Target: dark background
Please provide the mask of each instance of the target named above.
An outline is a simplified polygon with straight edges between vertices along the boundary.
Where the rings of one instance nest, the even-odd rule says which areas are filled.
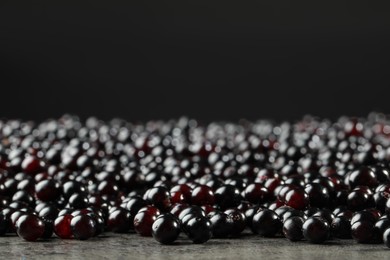
[[[388,7],[372,1],[361,2],[322,4],[317,1],[184,1],[80,1],[76,3],[53,1],[31,1],[1,0],[0,5],[0,116],[4,117],[40,120],[49,117],[57,117],[65,113],[73,113],[85,117],[93,115],[105,119],[121,117],[131,120],[165,119],[186,115],[203,120],[229,120],[267,118],[295,120],[308,113],[324,117],[335,118],[340,115],[364,115],[373,110],[389,113],[390,33],[390,19]]]

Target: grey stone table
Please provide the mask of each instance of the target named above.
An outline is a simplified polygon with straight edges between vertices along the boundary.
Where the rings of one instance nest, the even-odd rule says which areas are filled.
[[[174,245],[166,246],[158,244],[153,238],[144,238],[134,234],[109,234],[105,236],[85,241],[53,239],[49,241],[39,242],[26,242],[16,236],[0,237],[0,259],[198,259],[301,259],[325,259],[329,260],[340,259],[371,259],[385,259],[390,258],[390,250],[383,245],[360,245],[351,240],[332,240],[325,244],[319,245],[313,245],[303,241],[293,243],[283,238],[264,238],[252,235],[246,235],[238,239],[214,239],[202,245],[195,245],[183,237]]]

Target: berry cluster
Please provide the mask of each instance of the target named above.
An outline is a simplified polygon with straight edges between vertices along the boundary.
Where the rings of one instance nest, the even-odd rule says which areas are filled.
[[[90,117],[84,124],[76,117],[64,116],[57,120],[48,120],[39,124],[30,121],[0,120],[0,235],[15,232],[26,240],[49,239],[55,235],[60,238],[85,240],[108,231],[122,233],[135,232],[142,236],[152,236],[163,245],[173,243],[182,232],[194,243],[204,243],[213,238],[237,238],[246,228],[263,237],[283,236],[292,241],[306,240],[311,243],[320,243],[333,238],[345,239],[352,238],[359,243],[384,243],[390,248],[390,120],[386,115],[372,113],[366,119],[343,117],[334,122],[307,117],[293,124],[288,122],[277,124],[269,121],[201,124],[193,120],[152,121],[145,124],[132,124],[122,120],[113,120],[107,123]]]

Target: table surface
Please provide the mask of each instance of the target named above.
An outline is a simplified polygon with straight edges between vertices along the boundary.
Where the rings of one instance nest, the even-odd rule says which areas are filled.
[[[352,240],[331,240],[321,245],[310,244],[304,241],[296,242],[291,242],[284,238],[265,238],[254,235],[245,234],[237,239],[213,239],[204,244],[197,245],[192,243],[183,236],[173,245],[161,245],[152,238],[141,237],[135,234],[117,234],[107,233],[105,236],[84,241],[72,240],[62,240],[55,238],[47,241],[33,242],[27,242],[16,236],[0,237],[0,259],[7,259],[301,259],[325,259],[329,260],[338,259],[381,259],[390,255],[390,251],[383,244],[369,245],[358,244]]]

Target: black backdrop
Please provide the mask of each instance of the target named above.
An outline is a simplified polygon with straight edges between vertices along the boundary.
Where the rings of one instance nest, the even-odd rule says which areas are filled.
[[[201,0],[161,1],[80,1],[76,3],[53,1],[33,1],[1,0],[0,8],[0,116],[40,120],[47,117],[57,117],[64,113],[73,113],[84,117],[94,115],[104,119],[122,117],[131,120],[142,120],[177,117],[185,115],[203,120],[235,120],[242,118],[296,119],[307,113],[334,118],[340,115],[366,115],[371,109],[389,113],[390,35],[390,22],[389,9],[372,1],[330,4],[321,4],[317,1],[306,2],[290,1],[205,1]]]

